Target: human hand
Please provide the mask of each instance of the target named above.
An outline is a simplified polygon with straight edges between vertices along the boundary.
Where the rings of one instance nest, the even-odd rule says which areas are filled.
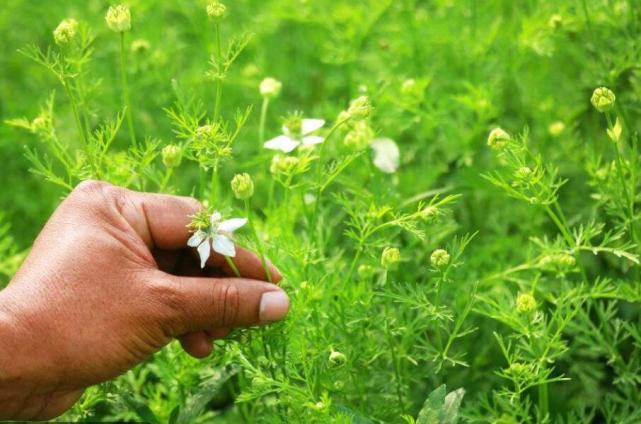
[[[212,351],[212,339],[226,336],[231,327],[256,325],[282,319],[290,304],[284,292],[275,285],[266,282],[260,259],[249,251],[239,248],[234,261],[243,278],[234,278],[223,257],[214,254],[203,271],[192,249],[187,249],[189,215],[199,210],[200,204],[195,199],[135,192],[100,182],[84,182],[60,205],[34,243],[32,251],[7,288],[0,293],[0,418],[25,419],[45,419],[58,416],[73,405],[87,387],[116,377],[152,355],[175,338],[179,338],[184,349],[193,356],[204,357]],[[275,283],[282,278],[273,266],[270,270]]]

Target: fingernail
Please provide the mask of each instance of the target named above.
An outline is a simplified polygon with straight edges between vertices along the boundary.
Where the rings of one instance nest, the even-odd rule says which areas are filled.
[[[259,318],[261,322],[273,322],[282,319],[288,312],[290,302],[288,297],[284,292],[279,290],[280,291],[272,291],[264,293],[261,298],[259,313]]]

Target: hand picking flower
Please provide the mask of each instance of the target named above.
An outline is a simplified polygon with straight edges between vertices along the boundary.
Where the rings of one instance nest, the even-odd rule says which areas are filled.
[[[289,153],[301,145],[315,145],[324,142],[324,137],[312,134],[325,125],[325,120],[321,119],[303,119],[300,114],[295,114],[286,119],[282,128],[283,134],[272,139],[264,143],[264,147],[268,149],[281,151],[285,153]]]
[[[247,223],[247,218],[233,218],[226,220],[222,220],[222,216],[220,212],[216,211],[210,214],[206,209],[193,216],[190,228],[195,231],[186,244],[190,247],[196,247],[201,260],[201,268],[204,268],[206,263],[210,256],[212,248],[216,252],[222,255],[235,258],[236,252],[234,243],[232,239],[234,230],[235,231]]]

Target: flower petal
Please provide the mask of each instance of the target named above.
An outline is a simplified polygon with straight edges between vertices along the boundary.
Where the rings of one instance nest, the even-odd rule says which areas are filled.
[[[207,235],[204,231],[200,230],[198,230],[191,236],[187,242],[188,247],[197,247],[204,241],[207,236]]]
[[[222,218],[222,214],[218,211],[214,211],[211,215],[210,217],[210,221],[211,227],[215,229],[218,225]]]
[[[283,152],[288,153],[294,150],[300,143],[300,142],[289,137],[285,135],[281,135],[264,143],[264,147],[271,150],[278,150]]]
[[[305,145],[314,145],[322,143],[326,140],[322,137],[313,135],[311,136],[307,136],[303,137],[302,142]]]
[[[400,164],[400,152],[396,142],[388,138],[380,138],[372,141],[371,146],[374,152],[373,164],[381,171],[390,174],[395,173]]]
[[[319,129],[325,125],[325,120],[321,119],[303,119],[302,122],[301,126],[301,130],[303,135],[309,134]]]
[[[220,223],[218,227],[218,231],[225,233],[232,233],[239,228],[243,226],[247,223],[247,218],[233,218],[224,221]]]
[[[236,254],[234,242],[227,237],[223,235],[214,235],[213,244],[213,249],[218,253],[225,256],[231,257],[235,257]]]
[[[206,263],[210,256],[211,250],[210,238],[207,238],[199,245],[197,250],[201,260],[201,268],[204,268]]]

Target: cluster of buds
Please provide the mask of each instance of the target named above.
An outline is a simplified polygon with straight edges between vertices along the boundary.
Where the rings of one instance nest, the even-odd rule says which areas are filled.
[[[574,267],[576,263],[575,257],[570,254],[566,253],[555,253],[544,256],[539,262],[539,266],[544,267],[551,267],[560,270],[565,270]]]
[[[296,168],[300,162],[300,161],[297,157],[293,156],[275,155],[272,159],[270,166],[270,172],[273,174],[289,174],[293,172]]]
[[[76,36],[78,28],[78,22],[74,19],[70,18],[68,19],[64,19],[56,28],[53,32],[54,41],[57,45],[62,46],[68,45]]]
[[[371,115],[372,110],[372,106],[369,97],[365,96],[359,96],[359,97],[351,101],[347,113],[350,118],[351,119],[356,121],[366,119]]]
[[[212,22],[220,22],[224,17],[226,9],[226,6],[222,3],[218,1],[213,1],[208,4],[206,8],[207,14],[209,18]]]
[[[395,266],[400,262],[401,256],[399,249],[394,247],[386,247],[383,251],[381,257],[381,264],[384,269],[389,269]]]
[[[234,176],[231,182],[231,187],[234,194],[237,199],[242,200],[246,200],[252,197],[254,193],[254,184],[252,179],[250,175],[246,173],[238,174]]]
[[[611,90],[606,87],[600,87],[595,89],[591,97],[591,102],[595,109],[599,112],[604,113],[612,109],[614,105],[616,98],[615,94]]]
[[[366,120],[362,120],[356,122],[350,130],[348,131],[343,140],[344,145],[349,148],[356,151],[364,150],[369,144],[374,137],[374,132]]]
[[[261,81],[259,88],[260,93],[262,97],[270,99],[276,98],[280,93],[282,89],[282,83],[274,78],[268,77]]]
[[[107,25],[112,31],[117,32],[125,32],[131,30],[131,15],[129,7],[121,4],[122,5],[112,6],[108,9],[105,19]]]
[[[534,298],[531,294],[527,293],[521,293],[517,296],[516,303],[516,308],[517,312],[524,314],[530,312],[536,308],[536,302]]]
[[[510,141],[511,139],[510,135],[500,127],[497,127],[492,130],[488,136],[487,145],[494,150],[499,151],[504,149]]]
[[[450,260],[450,254],[446,250],[442,249],[437,249],[433,251],[430,257],[430,263],[434,268],[439,269],[443,269],[449,264]]]

